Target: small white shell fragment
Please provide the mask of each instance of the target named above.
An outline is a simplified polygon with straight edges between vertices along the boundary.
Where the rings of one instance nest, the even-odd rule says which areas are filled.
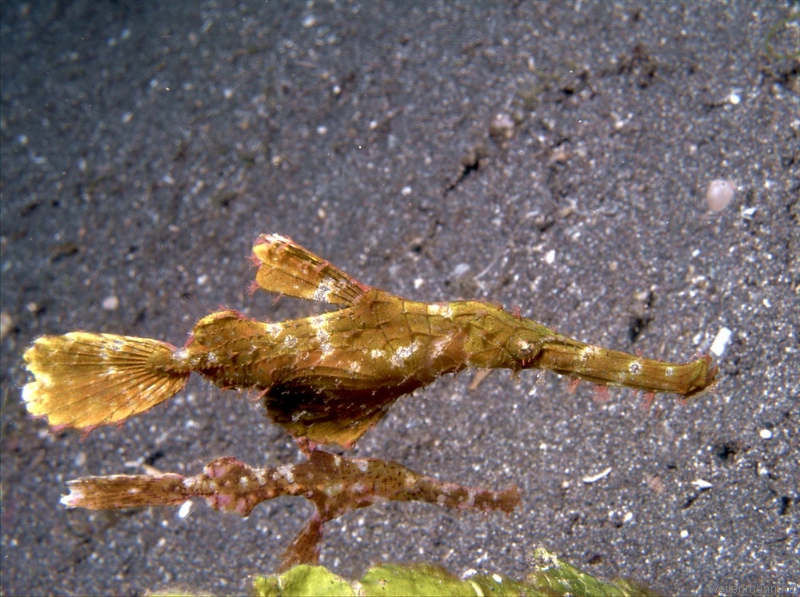
[[[703,479],[698,478],[692,481],[691,483],[700,490],[704,490],[712,488],[713,486],[711,483]]]
[[[706,202],[710,211],[714,212],[718,212],[726,208],[732,201],[734,197],[736,189],[734,184],[727,180],[717,179],[711,181],[708,186],[706,193]]]
[[[592,476],[586,476],[581,479],[586,484],[592,484],[608,476],[612,472],[612,467],[608,467],[608,468],[597,474]]]
[[[721,327],[709,350],[713,354],[718,358],[723,355],[732,336],[732,331],[725,327]]]
[[[688,538],[689,534],[687,530],[686,531],[685,529],[680,531],[680,537],[686,539],[684,538]]]

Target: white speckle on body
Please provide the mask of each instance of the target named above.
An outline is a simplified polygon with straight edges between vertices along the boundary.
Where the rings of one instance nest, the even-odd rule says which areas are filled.
[[[306,418],[309,413],[305,410],[301,410],[292,414],[292,422],[296,422],[302,419]]]
[[[444,351],[451,339],[447,337],[443,337],[432,342],[429,347],[428,354],[428,358],[431,360],[438,358]]]
[[[189,358],[189,354],[187,348],[181,348],[173,351],[173,358],[177,361],[181,363],[186,363]]]
[[[273,477],[276,480],[280,478],[283,478],[290,483],[294,483],[293,469],[291,465],[282,465],[277,468]]]
[[[633,375],[637,375],[641,374],[642,370],[642,365],[641,361],[637,359],[631,362],[628,367],[629,372]]]
[[[327,329],[327,320],[322,317],[316,317],[310,320],[311,326],[315,331],[315,335],[321,351],[322,351],[323,356],[329,356],[334,352],[334,348],[330,341],[330,335]]]
[[[59,502],[68,508],[73,508],[78,507],[81,502],[85,499],[85,494],[81,490],[76,488],[72,488],[70,494],[62,496]]]
[[[283,325],[279,323],[268,323],[264,325],[264,330],[268,336],[272,339],[278,338],[283,331]]]
[[[466,506],[472,508],[475,504],[475,500],[477,493],[478,492],[474,489],[469,489],[467,493],[467,499],[465,503]]]
[[[333,497],[339,494],[343,491],[344,487],[343,483],[334,483],[324,488],[324,493],[330,497]]]
[[[452,317],[452,311],[451,307],[449,303],[432,303],[427,305],[427,309],[428,315],[436,316],[437,315],[448,318]]]
[[[419,346],[419,341],[415,340],[412,344],[404,347],[400,347],[395,350],[392,356],[391,362],[394,367],[401,367],[408,358],[410,358]]]
[[[319,284],[312,296],[312,300],[320,302],[330,302],[330,294],[334,287],[334,280],[326,276]]]

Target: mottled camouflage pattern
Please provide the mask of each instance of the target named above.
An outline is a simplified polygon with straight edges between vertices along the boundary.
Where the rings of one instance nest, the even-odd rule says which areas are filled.
[[[112,509],[152,506],[179,505],[192,498],[205,498],[210,507],[247,517],[258,503],[281,496],[297,496],[306,498],[316,506],[315,512],[281,557],[283,570],[301,563],[314,563],[318,561],[324,523],[353,510],[366,507],[381,501],[420,501],[457,509],[511,512],[520,502],[519,492],[515,486],[499,493],[442,482],[416,473],[396,463],[373,459],[352,459],[317,450],[310,453],[307,460],[299,464],[281,466],[275,469],[256,469],[229,457],[216,459],[206,466],[203,473],[192,477],[171,474],[149,475],[119,475],[83,478],[69,482],[70,494],[62,498],[62,503],[71,508]]]

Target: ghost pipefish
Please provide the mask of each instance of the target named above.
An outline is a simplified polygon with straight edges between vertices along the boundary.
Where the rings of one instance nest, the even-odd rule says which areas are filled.
[[[649,393],[669,393],[688,398],[715,386],[717,369],[706,355],[682,364],[652,360],[583,343],[560,334],[536,322],[505,311],[502,307],[477,301],[430,303],[412,301],[364,284],[282,235],[260,235],[253,248],[253,259],[258,268],[254,287],[278,294],[332,304],[341,308],[318,315],[274,323],[255,321],[234,310],[220,310],[199,320],[185,346],[179,348],[159,340],[81,332],[38,338],[23,356],[33,380],[23,387],[23,399],[31,415],[47,418],[50,426],[90,429],[96,426],[121,422],[176,395],[194,371],[221,388],[252,389],[260,392],[270,420],[284,427],[303,446],[332,443],[348,448],[379,421],[398,398],[428,384],[443,375],[469,368],[545,369],[605,386],[629,387]]]

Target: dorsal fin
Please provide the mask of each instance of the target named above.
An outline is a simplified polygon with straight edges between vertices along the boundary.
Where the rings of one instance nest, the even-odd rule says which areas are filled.
[[[260,265],[256,277],[257,286],[267,291],[292,297],[346,306],[350,306],[369,289],[327,261],[305,249],[287,237],[275,234],[261,234],[253,246],[253,255]]]

